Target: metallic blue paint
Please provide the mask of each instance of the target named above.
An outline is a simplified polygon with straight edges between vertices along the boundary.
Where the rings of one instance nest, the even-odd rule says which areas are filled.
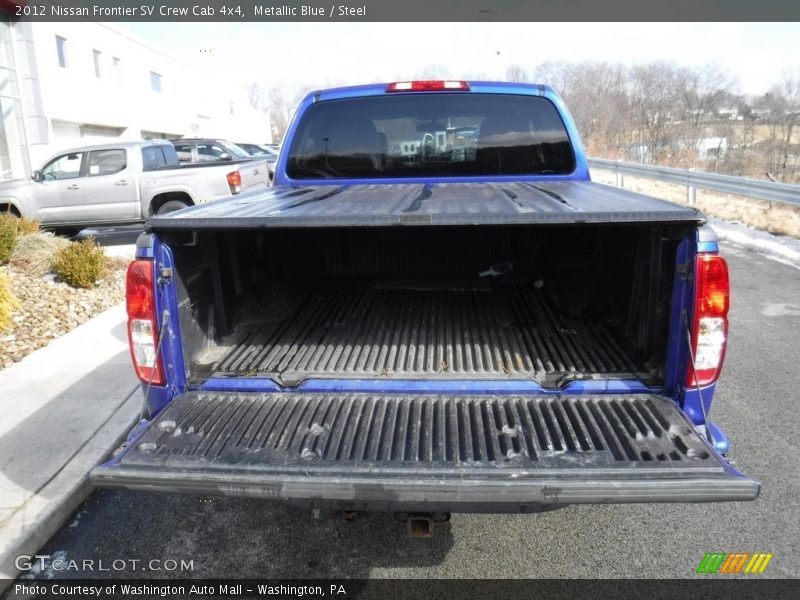
[[[676,263],[672,297],[664,387],[667,395],[676,399],[680,398],[686,377],[686,369],[688,358],[688,351],[683,314],[692,306],[694,289],[692,281],[689,275],[694,259],[696,244],[696,240],[689,236],[679,244],[676,255]]]
[[[129,433],[126,439],[127,444],[132,444],[145,430],[149,426],[150,420],[142,418],[137,424]]]
[[[234,378],[212,377],[193,389],[208,391],[243,391],[278,392],[287,391],[310,392],[332,392],[433,393],[507,394],[557,395],[562,394],[589,394],[606,393],[613,394],[636,393],[659,393],[662,388],[647,386],[638,380],[596,380],[574,381],[559,389],[548,389],[531,380],[410,380],[362,379],[309,379],[295,387],[282,387],[273,380],[266,378]]]
[[[712,384],[701,388],[698,392],[697,388],[687,388],[682,391],[679,402],[682,407],[684,412],[690,419],[694,423],[698,425],[706,424],[706,420],[711,408],[713,397],[715,392],[716,384]],[[702,406],[700,402],[702,396]]]
[[[544,97],[554,104],[565,126],[573,148],[576,166],[574,171],[568,175],[492,176],[421,178],[329,179],[310,179],[296,180],[289,178],[286,172],[286,164],[290,145],[302,116],[309,106],[318,102],[385,95],[387,84],[376,84],[338,88],[309,93],[300,104],[290,124],[284,139],[285,151],[280,152],[275,171],[274,186],[347,185],[380,184],[403,183],[407,184],[418,183],[428,184],[445,183],[500,182],[523,181],[590,181],[590,176],[585,154],[576,125],[560,96],[551,87],[535,84],[475,81],[470,83],[470,92],[457,91],[415,92],[393,92],[392,96],[403,94],[464,94],[471,93],[525,95]]]
[[[717,452],[721,454],[728,454],[731,450],[731,444],[729,439],[719,427],[716,423],[708,421],[707,426],[714,442],[714,447]]]
[[[154,416],[176,396],[186,390],[186,381],[178,317],[178,306],[175,286],[171,282],[162,284],[158,281],[161,267],[174,268],[171,249],[155,237],[150,253],[154,259],[156,313],[160,322],[159,331],[163,331],[160,353],[166,384],[165,386],[153,386],[142,385],[142,389],[147,391],[145,402],[150,415]],[[169,319],[162,321],[161,317],[166,309],[169,313]]]
[[[267,378],[253,377],[211,377],[198,385],[191,385],[190,389],[209,391],[230,391],[253,392],[277,392],[286,391],[293,388],[284,388],[271,379]]]
[[[719,253],[719,244],[715,241],[698,241],[697,246],[697,253]]]

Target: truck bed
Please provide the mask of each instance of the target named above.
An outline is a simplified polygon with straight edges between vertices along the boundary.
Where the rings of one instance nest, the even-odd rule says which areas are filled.
[[[590,181],[557,181],[553,182],[535,182],[362,185],[333,185],[273,188],[239,196],[235,198],[190,208],[174,215],[155,216],[148,223],[149,230],[204,229],[224,230],[275,227],[335,227],[339,226],[525,224],[626,223],[703,223],[705,218],[699,210]]]
[[[483,285],[451,283],[426,288],[422,283],[392,281],[372,283],[330,280],[316,289],[298,310],[289,316],[255,326],[247,325],[248,334],[212,366],[216,374],[270,376],[287,385],[309,377],[360,376],[382,378],[491,378],[536,379],[544,383],[551,379],[554,383],[577,372],[601,375],[631,373],[641,370],[619,345],[608,326],[600,320],[565,318],[533,285]]]
[[[316,378],[381,379],[532,380],[551,388],[579,379],[638,379],[654,386],[661,380],[676,244],[686,235],[683,226],[624,225],[454,227],[366,227],[225,232],[168,232],[164,236],[175,257],[184,356],[189,380],[197,384],[212,376],[270,378],[285,386]]]

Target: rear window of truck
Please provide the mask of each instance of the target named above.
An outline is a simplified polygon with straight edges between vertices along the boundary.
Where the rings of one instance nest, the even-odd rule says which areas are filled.
[[[394,94],[383,96],[327,101],[312,105],[305,112],[294,137],[287,160],[287,175],[293,179],[382,178],[515,175],[570,174],[576,166],[567,131],[554,105],[543,97],[504,94],[432,93],[428,94]]]

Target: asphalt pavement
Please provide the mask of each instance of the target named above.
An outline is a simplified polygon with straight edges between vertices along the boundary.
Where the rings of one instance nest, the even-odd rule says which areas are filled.
[[[797,388],[800,335],[800,270],[727,245],[732,283],[731,327],[727,361],[711,415],[733,441],[732,456],[737,468],[763,482],[762,497],[749,503],[618,505],[574,506],[540,515],[484,515],[454,514],[449,524],[438,527],[432,539],[410,539],[389,514],[362,515],[350,522],[340,518],[315,520],[308,511],[257,500],[167,495],[122,491],[96,491],[39,553],[68,560],[102,560],[105,566],[126,564],[123,569],[94,573],[98,576],[164,577],[164,570],[138,570],[152,560],[192,560],[192,569],[177,574],[194,577],[470,577],[691,577],[706,552],[771,552],[775,554],[764,576],[797,577],[800,572],[800,479],[797,475],[800,405]],[[43,570],[36,576],[85,577],[93,573]]]
[[[70,239],[79,240],[91,237],[95,239],[100,246],[111,246],[135,244],[137,237],[143,230],[143,224],[131,225],[109,227],[93,227],[84,229]]]

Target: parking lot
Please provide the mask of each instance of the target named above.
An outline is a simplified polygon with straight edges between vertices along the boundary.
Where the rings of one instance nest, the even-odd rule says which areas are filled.
[[[454,515],[450,524],[439,526],[431,540],[412,539],[386,514],[361,515],[349,522],[341,518],[314,520],[310,512],[255,500],[147,494],[122,491],[96,491],[39,553],[67,559],[140,560],[192,559],[191,577],[531,577],[691,577],[706,552],[771,552],[775,555],[764,576],[793,577],[800,569],[798,546],[800,535],[800,484],[796,475],[798,456],[797,346],[800,339],[800,270],[735,247],[724,246],[731,270],[732,290],[731,331],[726,365],[711,416],[733,440],[733,458],[738,468],[763,482],[762,496],[754,502],[698,505],[679,504],[574,506],[540,515]],[[128,568],[114,575],[164,576],[163,572],[133,572]],[[124,234],[110,231],[107,240]],[[59,576],[82,575],[62,571]],[[53,576],[45,570],[38,577]]]
[[[128,226],[86,228],[78,233],[73,239],[79,240],[90,237],[94,238],[101,246],[115,246],[135,244],[137,236],[143,231],[143,225],[126,225]]]

